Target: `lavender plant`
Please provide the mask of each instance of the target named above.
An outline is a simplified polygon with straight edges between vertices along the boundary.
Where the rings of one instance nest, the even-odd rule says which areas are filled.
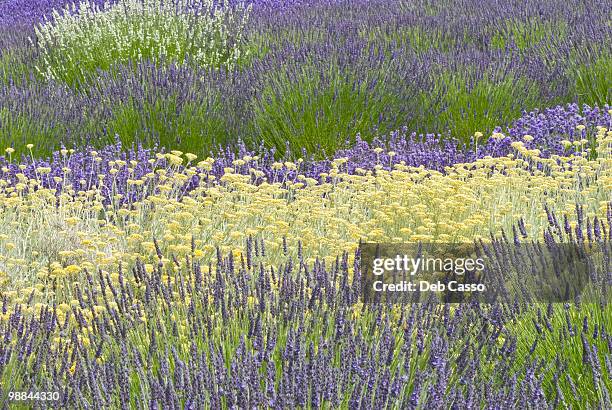
[[[136,62],[147,58],[162,63],[172,62],[185,63],[189,60],[200,67],[233,67],[241,58],[242,33],[250,8],[239,7],[232,8],[211,0],[183,0],[176,2],[161,0],[121,0],[117,2],[107,2],[101,7],[94,2],[85,2],[65,8],[62,13],[54,11],[51,19],[35,28],[35,46],[40,48],[41,55],[37,70],[44,78],[58,80],[73,85],[83,81],[86,73],[107,70],[118,63]]]
[[[474,135],[469,145],[452,139],[444,139],[441,135],[408,133],[407,126],[376,139],[370,143],[357,136],[356,143],[347,145],[325,158],[316,158],[298,146],[288,144],[282,154],[263,145],[253,149],[244,144],[219,146],[208,153],[213,162],[209,172],[220,180],[228,167],[237,173],[253,176],[252,183],[271,182],[294,181],[298,174],[318,180],[322,173],[329,173],[335,160],[342,159],[346,171],[351,174],[376,169],[392,170],[396,165],[401,164],[444,172],[447,167],[460,163],[469,163],[488,156],[503,157],[514,153],[513,142],[520,142],[530,149],[539,149],[543,158],[554,156],[582,155],[585,149],[590,153],[598,126],[612,127],[610,108],[570,105],[526,113],[504,130],[497,128],[496,138],[487,139],[479,134]],[[65,177],[65,169],[69,170],[65,183],[88,190],[100,187],[108,202],[117,194],[124,195],[123,201],[135,201],[137,197],[128,186],[128,179],[137,179],[160,168],[173,172],[171,163],[164,157],[158,158],[156,150],[142,146],[128,140],[125,144],[120,141],[99,148],[91,147],[84,149],[64,148],[54,152],[50,158],[43,159],[35,155],[35,147],[23,146],[21,153],[11,148],[0,161],[3,178],[10,187],[20,182],[17,173],[35,179],[37,167],[50,168],[49,177],[40,182],[44,188],[61,188],[53,177]],[[52,132],[42,124],[34,126],[23,120],[24,130]],[[116,161],[123,161],[127,165],[117,168],[117,174],[109,173]],[[183,195],[197,186],[187,181]],[[138,166],[131,168],[127,164],[135,160]],[[183,78],[178,72],[175,81],[180,83]],[[183,95],[177,94],[176,101],[180,101]],[[127,102],[129,93],[124,90]],[[295,169],[285,163],[295,164]],[[114,93],[119,94],[122,90],[116,89]],[[251,158],[247,163],[243,158]]]
[[[457,408],[612,408],[612,311],[609,300],[612,245],[612,205],[609,194],[612,127],[609,44],[612,33],[605,1],[570,1],[291,0],[125,0],[88,2],[0,0],[0,150],[0,334],[0,407],[47,408]],[[363,273],[357,243],[361,240],[395,242],[471,242],[493,259],[499,278],[533,286],[538,277],[528,274],[543,250],[576,249],[588,270],[588,282],[575,299],[559,304],[537,301],[527,288],[514,299],[446,304],[428,299],[414,304],[366,303],[361,299]],[[18,392],[56,392],[52,400],[15,401]]]
[[[590,53],[587,64],[576,64],[570,67],[569,73],[576,79],[576,91],[582,100],[588,103],[601,104],[612,100],[612,89],[608,80],[612,72],[612,53],[608,50],[595,50]]]
[[[59,293],[47,300],[31,296],[23,309],[39,306],[37,315],[28,315],[4,301],[2,310],[7,320],[0,323],[1,397],[6,400],[8,391],[30,390],[59,392],[59,400],[43,403],[52,408],[91,406],[102,407],[204,407],[227,408],[275,407],[334,408],[456,407],[467,408],[484,406],[504,408],[610,406],[609,364],[611,312],[609,303],[569,303],[564,307],[512,303],[448,305],[430,302],[400,306],[362,304],[359,257],[351,267],[346,253],[329,266],[320,260],[311,265],[298,254],[287,254],[281,266],[266,266],[264,242],[249,236],[240,259],[217,252],[217,259],[204,267],[193,250],[183,259],[166,259],[157,246],[159,262],[149,269],[140,259],[130,270],[122,269],[114,276],[105,272],[81,272],[82,279],[68,286],[72,303],[50,303]],[[609,248],[612,219],[600,225],[607,233],[581,242],[564,234],[552,241],[571,243],[584,248],[596,245]],[[526,341],[539,340],[526,350]],[[512,261],[501,256],[502,267]],[[605,266],[593,265],[594,272]]]
[[[80,91],[90,101],[87,105],[69,98],[65,104],[76,104],[98,127],[84,127],[79,123],[63,123],[61,103],[56,120],[62,122],[53,138],[27,140],[41,150],[48,141],[58,145],[44,148],[48,154],[61,143],[85,145],[95,141],[110,142],[116,132],[125,144],[132,139],[190,151],[212,148],[215,144],[243,139],[254,149],[261,141],[283,153],[287,139],[315,153],[324,150],[328,156],[358,133],[368,142],[403,126],[421,133],[435,133],[467,142],[476,130],[487,134],[497,125],[506,125],[522,112],[569,102],[587,103],[602,107],[609,103],[608,55],[604,46],[610,42],[610,27],[598,2],[585,7],[579,2],[525,2],[500,6],[495,2],[463,2],[460,11],[455,1],[441,7],[425,2],[407,2],[399,0],[358,2],[309,0],[305,2],[253,2],[251,17],[241,30],[241,56],[246,58],[232,69],[203,69],[191,55],[190,75],[183,75],[181,86],[170,80],[177,67],[160,63],[160,54],[142,54],[150,60],[137,62],[132,58],[104,63],[99,68],[114,66],[111,72],[99,72],[95,64],[83,68]],[[35,81],[35,89],[44,93],[29,102],[33,111],[47,112],[46,89],[64,87],[52,81],[41,85],[34,68],[44,56],[27,41],[44,15],[52,26],[50,9],[38,3],[26,4],[11,0],[2,7],[16,18],[3,17],[0,28],[9,35],[0,38],[0,75],[5,93],[26,93]],[[182,64],[189,48],[182,44],[175,60]],[[22,106],[10,115],[19,118],[27,114]],[[74,52],[86,52],[90,48],[79,45]],[[130,92],[135,101],[125,102],[125,94]],[[20,135],[20,130],[7,129],[4,133]],[[144,95],[158,102],[140,102]],[[186,95],[182,90],[190,85],[194,90]],[[126,67],[130,67],[137,72],[126,76]],[[115,52],[111,46],[99,56]],[[178,102],[174,101],[176,93],[183,94]]]

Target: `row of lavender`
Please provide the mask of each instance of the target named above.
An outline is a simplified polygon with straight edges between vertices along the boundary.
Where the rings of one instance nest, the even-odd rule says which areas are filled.
[[[612,115],[609,107],[579,107],[574,104],[526,113],[505,130],[498,128],[491,138],[475,135],[469,144],[431,134],[425,135],[408,134],[406,127],[369,143],[357,137],[357,143],[340,150],[327,159],[319,160],[304,151],[292,150],[289,146],[282,155],[274,149],[263,146],[256,150],[248,149],[243,143],[237,147],[221,147],[209,153],[213,161],[208,173],[220,179],[229,167],[233,172],[252,176],[252,183],[294,181],[298,174],[319,180],[321,174],[330,172],[335,159],[343,159],[342,169],[352,174],[362,170],[374,170],[377,166],[389,170],[399,163],[444,172],[445,167],[459,163],[468,163],[486,156],[499,157],[514,153],[512,142],[520,141],[529,149],[540,149],[540,157],[579,155],[590,151],[585,139],[598,126],[612,127]],[[60,192],[62,186],[70,185],[75,192],[99,189],[109,203],[116,194],[124,195],[120,202],[134,201],[151,192],[139,190],[128,184],[128,180],[138,179],[159,169],[175,172],[186,165],[195,167],[204,157],[186,162],[177,168],[163,155],[164,151],[140,147],[124,147],[119,143],[97,150],[90,148],[83,150],[63,149],[54,153],[51,158],[44,159],[23,155],[21,159],[15,158],[10,147],[0,160],[2,179],[10,186],[14,186],[21,181],[21,176],[39,180],[43,187],[55,188]],[[181,196],[197,185],[198,176],[194,175],[185,185]]]
[[[86,280],[72,284],[77,303],[68,310],[64,321],[58,318],[59,307],[42,307],[40,315],[28,316],[16,309],[0,327],[0,374],[20,375],[3,381],[3,388],[14,391],[58,392],[57,400],[28,402],[36,408],[117,408],[184,409],[221,408],[336,408],[361,409],[400,408],[462,409],[481,408],[611,408],[612,333],[608,305],[576,300],[574,304],[528,304],[523,302],[487,304],[469,303],[454,306],[427,301],[397,309],[383,303],[362,305],[359,264],[350,267],[347,253],[330,266],[315,261],[314,266],[290,256],[277,270],[260,262],[266,251],[262,242],[249,239],[242,260],[219,254],[208,275],[194,258],[165,265],[161,262],[150,273],[141,262],[129,272],[119,271],[119,286],[105,273],[86,273]],[[569,239],[587,255],[593,272],[603,273],[610,265],[595,258],[594,247],[609,253],[612,242],[601,238],[585,242]],[[510,269],[514,261],[500,252],[500,270]],[[599,285],[604,298],[609,279],[600,274]],[[506,238],[493,243],[494,252],[504,249]],[[551,236],[546,246],[558,247],[558,239]],[[77,326],[67,326],[72,315]],[[612,230],[612,217],[605,229]],[[569,240],[560,231],[561,241]]]
[[[525,110],[577,101],[601,106],[609,102],[609,57],[606,52],[612,32],[600,3],[537,1],[510,3],[467,1],[434,2],[317,0],[276,2],[256,1],[245,37],[245,52],[251,55],[241,68],[233,71],[178,67],[163,68],[141,61],[132,61],[117,68],[116,72],[93,72],[78,91],[59,83],[38,79],[34,66],[40,64],[38,48],[27,39],[34,36],[32,26],[66,1],[32,2],[5,0],[0,5],[0,85],[0,142],[18,148],[34,142],[37,152],[48,154],[62,143],[101,146],[112,143],[116,133],[126,146],[138,141],[149,147],[156,143],[172,149],[204,153],[217,143],[230,144],[241,138],[253,149],[261,140],[283,152],[286,139],[312,153],[324,148],[328,155],[337,150],[347,136],[359,133],[368,141],[405,125],[418,132],[439,132],[466,141],[475,130],[490,131],[496,125],[505,125]]]
[[[130,62],[113,72],[96,72],[76,89],[33,75],[38,51],[27,42],[33,24],[65,1],[27,3],[21,0],[0,0],[0,143],[7,148],[0,162],[1,186],[18,222],[32,207],[26,192],[41,185],[98,202],[82,191],[100,189],[105,203],[136,201],[156,191],[164,173],[179,173],[177,198],[190,191],[202,176],[219,178],[235,172],[251,176],[252,183],[294,181],[299,174],[319,179],[336,168],[353,173],[390,169],[400,163],[441,171],[448,165],[515,154],[514,142],[539,151],[539,157],[596,156],[592,139],[596,125],[612,129],[612,116],[605,90],[608,79],[597,76],[596,66],[611,35],[603,4],[593,1],[538,1],[518,2],[438,1],[258,0],[248,30],[253,59],[235,72]],[[334,264],[301,256],[310,243],[287,244],[287,237],[275,237],[282,247],[247,233],[252,224],[230,229],[247,232],[245,247],[203,263],[197,237],[180,257],[160,238],[138,235],[155,246],[150,255],[123,253],[117,269],[92,271],[84,264],[55,263],[38,273],[35,287],[0,292],[0,407],[7,406],[9,392],[58,392],[57,401],[12,400],[11,405],[41,408],[434,408],[612,408],[612,317],[609,300],[612,217],[605,166],[586,170],[574,189],[597,192],[587,200],[576,198],[576,217],[535,208],[515,194],[522,216],[544,211],[549,216],[537,238],[528,237],[523,218],[510,231],[491,232],[494,251],[500,255],[499,269],[522,276],[538,253],[531,253],[519,265],[503,251],[510,242],[530,253],[532,240],[552,249],[571,242],[593,274],[589,288],[596,300],[578,298],[566,304],[515,303],[446,305],[427,303],[398,306],[361,303],[359,254],[340,254]],[[595,106],[567,105],[529,113],[507,126],[512,113],[569,100],[599,102]],[[208,210],[202,203],[184,200],[186,214]],[[62,242],[55,228],[45,232],[44,242]],[[1,266],[14,266],[7,243]],[[175,211],[157,206],[151,220]],[[105,238],[89,232],[85,240],[101,242]],[[248,205],[238,202],[231,204],[247,213]],[[536,203],[550,199],[548,187]],[[244,137],[244,143],[234,143],[225,137]],[[55,149],[46,161],[39,153]],[[442,133],[420,135],[421,130],[434,130]],[[206,239],[206,245],[215,247],[217,239]]]

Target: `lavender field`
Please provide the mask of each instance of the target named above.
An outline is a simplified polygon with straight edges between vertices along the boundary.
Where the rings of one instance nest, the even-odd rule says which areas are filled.
[[[0,409],[294,409],[612,409],[612,181],[612,24],[609,1],[391,0],[90,0],[75,4],[62,0],[0,0]],[[469,297],[452,303],[425,296],[410,303],[369,302],[363,294],[368,272],[362,252],[362,244],[446,244],[470,246],[495,263],[485,271],[500,287],[494,302]],[[549,266],[559,279],[564,271],[572,278],[561,298],[536,297],[531,285],[540,274],[534,266]],[[506,287],[512,279],[522,290],[511,296]],[[568,296],[578,281],[581,290]]]

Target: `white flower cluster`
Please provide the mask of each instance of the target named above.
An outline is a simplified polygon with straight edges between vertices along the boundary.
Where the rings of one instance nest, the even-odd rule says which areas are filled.
[[[232,7],[213,0],[120,0],[113,2],[106,1],[101,7],[90,0],[67,6],[61,12],[54,10],[51,19],[46,20],[35,28],[37,44],[40,50],[41,62],[36,68],[45,78],[71,82],[82,78],[88,73],[110,68],[113,64],[148,59],[158,62],[175,62],[180,64],[190,61],[202,67],[233,67],[242,56],[241,46],[244,30],[250,11],[250,6],[239,5]]]

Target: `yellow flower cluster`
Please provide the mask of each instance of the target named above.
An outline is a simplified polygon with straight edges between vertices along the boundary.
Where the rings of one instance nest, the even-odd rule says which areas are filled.
[[[330,262],[345,251],[353,252],[360,241],[391,242],[435,241],[444,242],[470,242],[491,232],[510,231],[519,218],[523,218],[530,236],[539,237],[547,223],[544,207],[572,218],[576,204],[582,204],[586,216],[605,219],[606,205],[612,198],[612,133],[600,127],[597,137],[597,160],[583,156],[540,158],[538,151],[526,149],[521,142],[515,143],[516,154],[501,158],[485,158],[475,162],[448,167],[444,173],[397,164],[392,171],[377,169],[350,175],[340,172],[340,163],[326,177],[328,182],[320,184],[301,176],[298,183],[266,183],[256,186],[249,183],[250,177],[229,172],[214,184],[204,178],[201,185],[180,201],[176,200],[173,187],[183,184],[185,174],[196,172],[194,168],[163,177],[159,194],[150,196],[131,207],[105,206],[95,192],[75,196],[62,195],[57,206],[54,191],[46,189],[32,190],[17,195],[0,183],[0,291],[14,303],[23,303],[33,294],[43,304],[57,303],[62,313],[75,303],[72,284],[83,280],[84,272],[108,272],[111,279],[118,282],[119,263],[130,281],[129,270],[139,258],[150,272],[158,261],[154,238],[163,253],[162,263],[168,263],[174,255],[180,264],[192,253],[192,237],[195,245],[194,257],[206,262],[213,259],[217,245],[223,253],[233,252],[237,258],[244,252],[246,239],[251,235],[265,244],[267,264],[276,264],[282,261],[283,236],[292,255],[297,254],[297,242],[301,241],[305,258],[311,263],[318,257]]]

